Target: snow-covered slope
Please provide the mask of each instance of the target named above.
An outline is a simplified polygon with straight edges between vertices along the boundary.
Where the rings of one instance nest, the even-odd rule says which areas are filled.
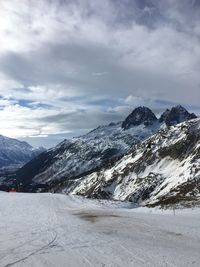
[[[173,126],[160,129],[159,132],[140,144],[133,146],[130,152],[118,161],[112,166],[93,173],[75,181],[70,189],[63,188],[63,191],[90,197],[109,198],[119,200],[129,200],[145,204],[164,204],[177,203],[183,200],[194,201],[200,197],[200,119],[198,118]]]
[[[34,148],[30,145],[28,143],[11,138],[10,138],[0,135],[0,169],[5,168],[7,169],[10,168],[20,167],[29,161],[40,153],[45,150],[42,148]]]
[[[150,136],[158,130],[160,125],[157,121],[154,124],[148,127],[142,124],[125,131],[121,127],[121,123],[106,125],[108,126],[102,126],[83,136],[69,140],[65,140],[55,147],[43,153],[25,165],[17,174],[19,178],[25,184],[30,181],[35,184],[47,183],[60,180],[61,179],[66,179],[79,176],[96,169],[96,168],[101,167],[109,161],[116,160],[128,151],[132,145],[137,143],[145,139]]]
[[[128,209],[124,207],[119,203],[112,203],[108,202],[104,204],[97,201],[67,196],[59,194],[44,194],[0,193],[0,266],[33,267],[120,267],[159,267],[163,266],[174,267],[189,267],[187,266],[199,267],[200,257],[200,226],[199,222],[200,216],[200,209],[182,211],[177,209],[175,217],[172,211],[155,213],[155,209],[140,208],[138,209]]]
[[[145,107],[139,107],[134,110],[125,120],[124,122],[112,123],[106,126],[101,126],[85,135],[69,140],[65,140],[54,148],[48,150],[24,166],[17,174],[17,179],[25,185],[26,190],[32,184],[47,184],[53,187],[57,184],[66,182],[65,186],[68,186],[68,181],[87,174],[115,161],[125,154],[129,150],[132,145],[137,144],[156,133],[160,127],[165,127],[165,121],[160,122],[156,117],[151,110]],[[174,108],[172,113],[176,112],[176,117],[182,116],[182,107],[178,106]]]

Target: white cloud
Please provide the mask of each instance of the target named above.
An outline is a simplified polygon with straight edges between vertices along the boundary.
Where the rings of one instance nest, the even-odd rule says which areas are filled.
[[[200,91],[200,79],[198,74],[200,65],[200,50],[199,41],[200,33],[198,12],[200,7],[197,5],[198,1],[176,1],[172,0],[160,1],[148,1],[148,5],[141,1],[131,1],[127,0],[119,1],[107,0],[103,1],[87,0],[62,1],[0,0],[0,94],[1,98],[0,103],[1,134],[18,137],[23,136],[40,136],[62,132],[69,132],[76,129],[74,121],[86,120],[85,128],[90,128],[109,119],[119,119],[128,112],[131,106],[146,105],[154,107],[157,99],[185,104],[199,105]],[[116,104],[109,107],[102,102],[102,107],[91,104],[94,99],[112,99]],[[49,125],[45,125],[47,117],[60,119],[57,121],[48,121]],[[92,123],[88,122],[92,115],[96,116]],[[20,100],[28,101],[27,105],[20,104]],[[117,103],[118,98],[124,99],[124,103]]]

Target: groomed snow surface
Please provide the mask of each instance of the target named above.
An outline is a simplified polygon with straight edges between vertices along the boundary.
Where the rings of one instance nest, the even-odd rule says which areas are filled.
[[[0,267],[13,266],[24,266],[29,267],[54,266],[58,267],[95,266],[165,266],[200,266],[200,209],[188,210],[177,210],[174,217],[173,211],[159,211],[154,209],[140,208],[131,208],[130,204],[121,204],[116,202],[96,201],[56,194],[31,194],[9,193],[0,193]]]

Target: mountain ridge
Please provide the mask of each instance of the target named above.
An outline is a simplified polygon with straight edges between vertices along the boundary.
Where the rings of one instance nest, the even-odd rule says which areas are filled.
[[[58,184],[64,181],[73,180],[86,174],[87,173],[91,173],[96,170],[100,169],[108,163],[114,162],[128,152],[129,149],[134,145],[140,143],[154,134],[160,129],[164,127],[169,127],[163,121],[162,124],[151,110],[145,107],[140,107],[135,109],[137,114],[139,110],[148,115],[140,116],[139,121],[136,125],[123,129],[123,122],[111,123],[108,125],[100,126],[86,134],[77,138],[74,138],[70,140],[65,140],[55,147],[48,150],[43,153],[29,162],[16,173],[16,177],[17,181],[24,184],[24,190],[26,191],[33,190],[34,185],[41,184],[45,184],[50,189],[49,185]],[[183,109],[189,114],[183,107],[177,106],[174,110],[180,110],[180,116],[183,120],[182,111]],[[153,118],[150,124],[145,122],[149,120],[148,114],[150,114],[150,118]]]
[[[169,128],[161,129],[156,133],[145,141],[139,144],[134,145],[129,152],[112,166],[93,173],[74,181],[73,185],[67,189],[63,188],[61,191],[69,193],[76,194],[88,197],[113,199],[122,201],[127,200],[135,202],[144,205],[164,205],[176,204],[181,202],[190,203],[198,200],[200,204],[200,118],[190,120]]]

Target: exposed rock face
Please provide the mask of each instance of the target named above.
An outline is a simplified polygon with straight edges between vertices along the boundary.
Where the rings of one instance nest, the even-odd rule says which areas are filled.
[[[160,124],[161,123],[165,122],[168,116],[169,116],[170,110],[168,109],[166,109],[161,115],[159,119]]]
[[[175,125],[182,122],[192,119],[197,118],[197,116],[193,113],[189,113],[185,108],[180,105],[177,106],[172,108],[171,110],[167,109],[161,116],[159,120],[160,123],[165,122],[167,126],[170,126]]]
[[[139,107],[135,109],[134,109],[132,113],[126,118],[122,124],[122,128],[125,130],[129,129],[132,127],[143,124],[146,126],[154,125],[153,124],[156,120],[157,122],[157,119],[155,115],[149,108],[145,107]]]

